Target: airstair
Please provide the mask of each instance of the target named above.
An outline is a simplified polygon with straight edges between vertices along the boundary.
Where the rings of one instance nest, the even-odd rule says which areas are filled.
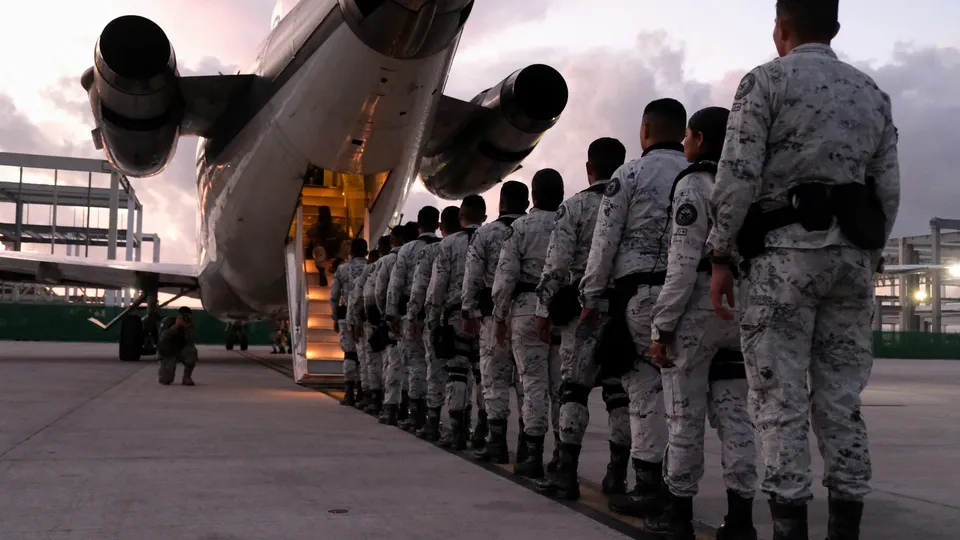
[[[314,261],[305,257],[303,240],[307,229],[304,225],[304,209],[302,204],[298,209],[286,250],[287,290],[290,309],[290,328],[294,377],[297,383],[314,387],[339,387],[343,385],[342,367],[343,353],[339,346],[339,338],[334,326],[330,301],[330,285],[333,275],[327,274],[327,286],[322,286],[320,273]]]

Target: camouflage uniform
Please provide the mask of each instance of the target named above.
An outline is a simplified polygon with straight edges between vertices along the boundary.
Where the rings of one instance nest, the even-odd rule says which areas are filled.
[[[423,429],[417,430],[417,435],[426,440],[436,441],[439,437],[440,414],[443,405],[446,376],[445,362],[437,360],[432,339],[432,331],[426,328],[424,322],[426,317],[425,302],[433,267],[439,248],[439,241],[427,245],[421,249],[411,282],[410,298],[404,318],[404,327],[405,339],[414,327],[421,332],[420,338],[425,352],[426,370],[426,399],[427,415]]]
[[[578,324],[579,304],[572,320],[559,328],[561,335],[561,379],[559,424],[560,460],[557,474],[538,485],[540,490],[552,492],[566,499],[575,499],[579,497],[577,473],[580,450],[589,421],[588,397],[601,375],[595,358],[596,332],[592,329]],[[558,210],[537,292],[536,316],[550,318],[549,306],[564,288],[571,287],[578,289],[588,258],[599,208],[608,180],[602,180],[565,201]],[[626,478],[630,455],[631,438],[629,414],[629,399],[618,377],[602,379],[602,396],[608,412],[610,459],[602,485],[605,493],[624,493],[626,489]],[[604,313],[601,324],[607,321]]]
[[[739,339],[739,320],[725,321],[714,315],[709,295],[711,266],[708,255],[711,250],[705,243],[712,223],[709,208],[709,199],[714,179],[712,162],[697,163],[682,174],[675,185],[675,195],[671,206],[673,215],[666,281],[653,308],[652,339],[667,345],[668,357],[675,367],[662,369],[664,397],[669,432],[664,471],[664,482],[674,498],[691,499],[698,493],[698,485],[703,475],[705,426],[705,417],[709,412],[710,424],[716,428],[721,441],[721,459],[730,507],[723,527],[727,534],[756,534],[752,522],[751,508],[757,477],[754,427],[746,406],[747,387]],[[648,521],[648,527],[677,532],[684,529],[692,534],[693,524],[671,509],[656,522]]]
[[[398,336],[390,330],[388,334],[389,340],[384,356],[383,382],[384,386],[384,414],[380,417],[381,423],[396,424],[398,414],[403,394],[403,360],[397,345]],[[375,303],[383,317],[386,313],[387,295],[390,277],[400,251],[403,247],[395,247],[386,255],[379,260],[375,288]]]
[[[403,428],[416,430],[422,427],[426,413],[425,395],[427,388],[427,369],[422,337],[411,338],[405,324],[401,324],[400,317],[405,314],[408,308],[413,281],[413,275],[421,253],[430,241],[436,244],[439,240],[435,233],[423,233],[416,240],[404,244],[399,251],[389,279],[385,314],[388,320],[396,323],[400,332],[399,353],[409,386],[409,408],[408,420]]]
[[[493,459],[501,463],[507,462],[509,458],[506,446],[506,433],[510,410],[510,387],[515,388],[518,406],[522,410],[523,396],[522,387],[509,342],[501,347],[496,338],[496,324],[492,315],[492,305],[486,306],[482,311],[478,298],[490,296],[504,238],[513,221],[524,214],[504,214],[494,221],[479,228],[468,249],[462,297],[463,311],[472,318],[481,321],[479,340],[480,354],[480,380],[484,407],[490,427],[489,441],[492,446],[488,449],[483,449],[476,455],[480,459]]]
[[[439,442],[443,446],[451,446],[461,450],[465,448],[469,430],[467,411],[471,386],[471,368],[478,360],[477,339],[463,332],[461,311],[462,307],[461,296],[467,249],[471,238],[478,228],[475,224],[446,237],[440,242],[425,300],[428,327],[440,337],[446,326],[452,329],[455,345],[453,354],[443,354],[447,351],[437,350],[438,362],[446,364],[447,378],[445,393],[446,403],[451,421],[450,433]]]
[[[347,303],[347,322],[353,327],[364,329],[363,312],[363,294],[364,286],[374,265],[367,263],[352,284]],[[356,339],[359,369],[359,378],[361,386],[364,390],[364,398],[372,398],[374,390],[380,390],[371,386],[371,381],[369,375],[369,363],[370,347],[366,339],[365,329],[362,337]],[[364,407],[369,403],[364,402],[359,406]]]
[[[186,326],[175,326],[176,317],[167,317],[161,321],[157,351],[159,363],[158,381],[165,386],[172,383],[176,376],[176,367],[178,362],[186,359],[183,355],[187,345]],[[185,366],[184,379],[188,377]],[[196,353],[192,357],[195,366]]]
[[[338,323],[340,347],[344,353],[343,373],[346,384],[346,390],[343,405],[351,405],[355,403],[354,391],[359,378],[359,360],[357,350],[357,343],[351,327],[348,323],[346,314],[350,291],[352,291],[354,284],[367,265],[366,257],[354,257],[345,263],[339,265],[334,275],[330,300],[333,319]]]
[[[637,488],[626,497],[615,497],[610,504],[617,511],[640,515],[647,506],[656,501],[660,491],[662,460],[667,438],[660,372],[649,357],[651,311],[663,283],[667,248],[666,235],[669,222],[667,211],[669,195],[674,179],[689,165],[679,143],[662,143],[648,147],[640,158],[626,163],[616,171],[607,185],[601,203],[584,277],[581,283],[581,303],[585,308],[598,309],[610,282],[630,283],[630,286],[616,285],[617,293],[631,297],[626,306],[626,321],[639,357],[622,377],[623,385],[629,395],[632,442],[631,456],[637,476]]]
[[[796,223],[766,233],[766,250],[751,261],[743,292],[741,330],[752,411],[760,437],[765,473],[760,490],[770,495],[776,526],[805,531],[805,503],[812,498],[808,426],[811,420],[825,464],[824,483],[831,497],[831,516],[849,516],[858,526],[863,497],[870,491],[871,465],[860,395],[868,381],[873,362],[871,324],[875,293],[872,277],[878,255],[856,248],[841,234],[835,220],[826,231],[808,231]],[[872,177],[886,218],[886,239],[897,217],[900,187],[896,129],[893,124],[889,97],[866,74],[839,60],[829,45],[806,43],[784,57],[758,67],[744,77],[736,94],[712,199],[717,220],[708,242],[720,253],[730,253],[752,202],[767,210],[788,205],[787,191],[805,179],[834,184],[864,183]]]
[[[382,257],[372,265],[367,266],[370,270],[363,284],[363,292],[362,296],[364,308],[363,342],[368,351],[368,376],[370,388],[374,390],[374,399],[365,410],[371,413],[377,414],[381,411],[384,395],[384,358],[386,351],[374,351],[369,341],[378,327],[371,322],[371,314],[378,310],[376,303],[376,278],[384,258]]]
[[[512,340],[511,344],[523,387],[524,397],[522,408],[525,444],[527,452],[526,460],[516,465],[515,473],[535,479],[543,476],[542,458],[545,435],[551,424],[555,432],[559,432],[559,399],[560,381],[559,334],[552,344],[543,343],[538,336],[535,312],[537,299],[535,289],[540,280],[556,212],[534,208],[526,215],[516,220],[506,234],[497,267],[492,292],[494,303],[494,319],[499,323],[509,323]]]

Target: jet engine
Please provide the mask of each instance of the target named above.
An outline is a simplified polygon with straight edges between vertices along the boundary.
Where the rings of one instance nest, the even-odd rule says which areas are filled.
[[[160,27],[148,19],[137,16],[122,16],[109,23],[101,34],[96,45],[94,65],[83,74],[81,82],[88,95],[97,125],[92,137],[99,150],[104,148],[109,161],[124,174],[136,177],[152,176],[161,172],[172,159],[179,136],[183,107],[178,84],[178,73],[175,53],[166,35]]]
[[[479,94],[471,102],[476,110],[450,135],[440,140],[431,140],[425,149],[420,171],[423,183],[427,190],[439,197],[450,200],[460,199],[468,195],[483,193],[520,168],[520,164],[534,149],[546,131],[556,124],[568,101],[568,88],[562,75],[549,65],[535,64],[515,72],[495,86]]]

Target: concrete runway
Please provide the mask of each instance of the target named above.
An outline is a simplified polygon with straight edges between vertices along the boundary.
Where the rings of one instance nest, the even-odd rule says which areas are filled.
[[[298,387],[288,379],[223,348],[202,348],[196,388],[157,385],[155,362],[128,364],[116,360],[116,345],[0,342],[0,540],[198,539],[215,540],[348,538],[441,539],[627,538],[611,528],[396,429],[380,425],[363,413],[341,407],[327,396]],[[936,540],[960,538],[960,505],[949,494],[960,492],[960,475],[955,471],[960,444],[960,362],[878,360],[865,399],[873,459],[875,493],[869,498],[861,538],[875,540],[918,538]],[[707,473],[695,504],[698,519],[715,524],[721,521],[726,506],[715,433],[708,429]],[[597,390],[591,398],[591,423],[581,460],[581,476],[599,483],[607,461],[605,410]],[[824,538],[826,494],[817,481],[817,498],[811,506],[811,538]],[[770,538],[767,505],[758,499],[756,512],[761,538]],[[823,468],[815,457],[815,475]]]

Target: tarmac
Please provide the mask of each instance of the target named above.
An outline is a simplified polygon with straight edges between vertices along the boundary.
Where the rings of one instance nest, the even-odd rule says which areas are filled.
[[[605,410],[597,390],[591,398],[591,421],[580,462],[585,494],[580,503],[561,503],[539,495],[512,479],[508,467],[478,466],[464,454],[449,453],[337,402],[325,394],[297,386],[291,379],[250,359],[281,360],[256,347],[247,353],[227,352],[221,347],[201,347],[195,387],[157,385],[155,362],[120,363],[115,344],[0,342],[0,540],[231,540],[345,538],[360,539],[592,539],[645,538],[630,520],[615,519],[593,487],[603,476],[608,455]],[[864,400],[871,441],[875,492],[868,498],[861,538],[872,540],[919,538],[936,540],[960,538],[960,505],[951,495],[959,492],[960,361],[877,360]],[[705,539],[724,515],[725,501],[715,432],[708,430],[705,478],[695,504]],[[816,498],[810,508],[812,539],[825,538],[826,494],[817,481]],[[768,511],[761,495],[754,511],[761,538],[771,538]],[[823,472],[814,443],[814,474]]]

